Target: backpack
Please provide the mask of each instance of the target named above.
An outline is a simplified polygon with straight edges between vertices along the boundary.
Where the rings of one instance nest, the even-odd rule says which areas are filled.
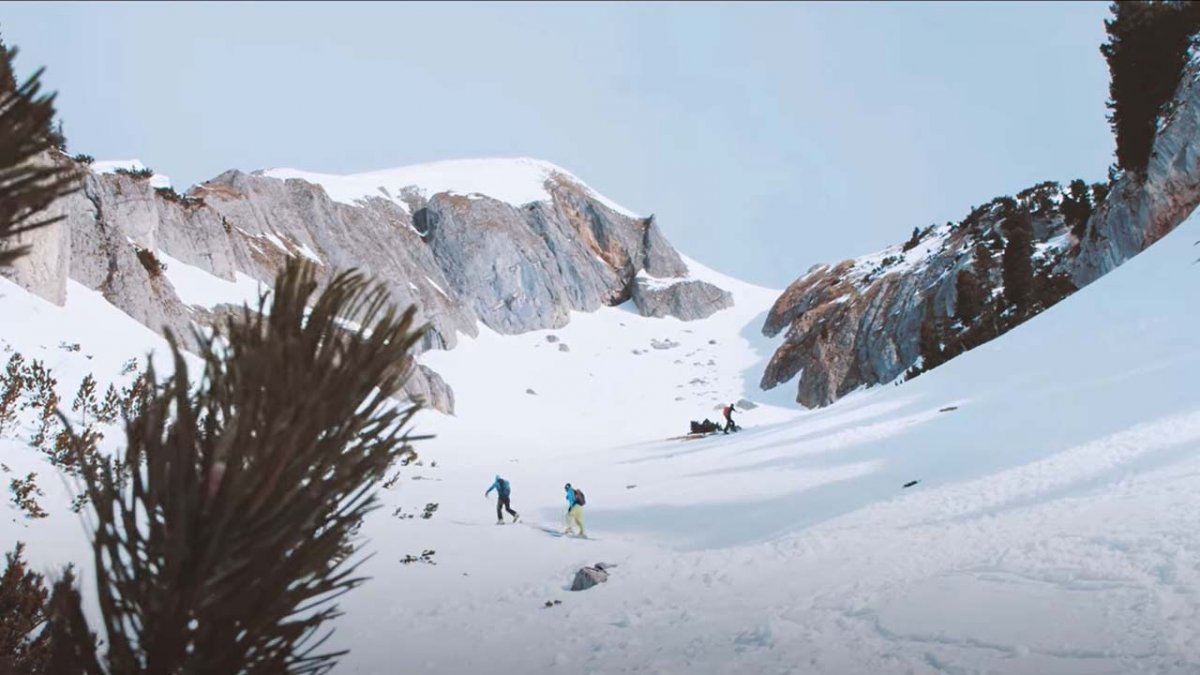
[[[502,478],[499,483],[498,489],[498,493],[502,496],[508,496],[510,493],[510,485],[508,481]]]
[[[581,506],[585,506],[586,502],[584,494],[579,488],[573,488],[575,497],[575,501],[576,505]]]

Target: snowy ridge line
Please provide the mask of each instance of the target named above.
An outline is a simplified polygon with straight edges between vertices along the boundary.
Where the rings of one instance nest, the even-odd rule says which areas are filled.
[[[353,206],[361,200],[369,198],[387,199],[407,211],[409,207],[400,195],[405,188],[415,187],[426,197],[445,192],[463,195],[482,195],[517,206],[533,202],[551,201],[551,196],[546,187],[547,181],[561,177],[583,188],[595,199],[617,213],[633,218],[641,217],[596,191],[569,171],[547,161],[523,157],[519,158],[492,158],[449,160],[346,175],[327,174],[288,168],[262,170],[261,175],[285,180],[298,179],[322,186],[333,200]]]
[[[88,166],[89,170],[97,174],[108,174],[117,173],[118,169],[133,171],[145,170],[147,167],[138,159],[129,159],[127,160],[110,160],[96,161]],[[166,175],[155,173],[148,178],[152,188],[168,188],[173,187],[170,178]]]

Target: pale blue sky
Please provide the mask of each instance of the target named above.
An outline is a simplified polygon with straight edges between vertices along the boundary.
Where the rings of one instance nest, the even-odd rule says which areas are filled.
[[[46,83],[57,90],[71,150],[113,159],[137,157],[185,187],[231,168],[251,169],[285,166],[340,174],[448,158],[520,155],[551,159],[632,210],[655,213],[671,241],[694,258],[751,281],[783,287],[813,264],[866,253],[906,238],[912,227],[959,219],[974,205],[1046,179],[1103,179],[1114,146],[1104,118],[1108,75],[1100,53],[1107,3],[806,3],[332,4],[275,2],[259,4],[5,4],[0,7],[0,32],[21,48],[20,70],[47,65]]]

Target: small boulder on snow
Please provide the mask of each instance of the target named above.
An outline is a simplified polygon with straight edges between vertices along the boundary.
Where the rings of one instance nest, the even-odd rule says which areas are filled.
[[[554,343],[559,342],[559,337],[555,335],[550,334],[545,336],[546,342],[550,343]]]
[[[602,583],[606,582],[609,576],[607,570],[613,566],[602,563],[596,563],[596,565],[579,569],[575,576],[570,591],[580,591],[585,590]]]
[[[569,352],[570,350],[567,344],[565,343],[559,343],[558,348],[559,352]]]
[[[719,311],[733,306],[733,298],[732,294],[707,282],[691,279],[671,281],[639,276],[634,281],[632,288],[632,299],[640,314],[649,317],[661,317],[670,316],[686,321],[704,319]]]

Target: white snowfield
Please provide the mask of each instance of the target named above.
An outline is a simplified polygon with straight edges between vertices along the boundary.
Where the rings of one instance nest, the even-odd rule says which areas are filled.
[[[1194,216],[1144,254],[1003,337],[907,383],[861,392],[825,409],[802,413],[754,392],[773,345],[759,331],[776,292],[735,282],[688,260],[693,275],[733,291],[737,305],[698,323],[644,318],[622,308],[575,315],[564,329],[504,337],[487,332],[455,349],[421,357],[456,389],[457,415],[420,414],[414,431],[438,434],[417,446],[423,465],[406,467],[364,526],[370,583],[341,599],[344,614],[329,647],[350,649],[336,673],[996,673],[1030,675],[1200,672],[1200,313],[1199,216]],[[0,280],[0,317],[0,342],[52,363],[64,391],[91,369],[103,383],[127,356],[162,347],[162,340],[74,283],[65,308],[55,308]],[[73,559],[89,575],[84,534],[57,480],[43,481],[50,519],[28,522],[5,505],[0,544],[22,539],[37,567],[47,570]],[[680,441],[690,419],[719,418],[718,404],[745,397],[762,404],[736,416],[746,429],[735,435]],[[167,276],[200,305],[233,299],[252,291],[252,284],[214,284],[168,260]],[[562,524],[566,481],[585,490],[589,541],[553,536]],[[483,496],[497,472],[510,480],[521,524],[495,526],[495,504]],[[13,441],[0,441],[0,460],[17,471],[48,471],[32,451]],[[566,590],[580,565],[615,563],[608,583],[578,593]],[[427,503],[439,504],[431,520],[396,517],[420,512]],[[435,565],[399,562],[429,549]],[[83,348],[73,353],[55,346],[72,334]]]
[[[551,196],[545,187],[546,182],[557,175],[584,187],[600,202],[617,212],[630,217],[640,216],[587,187],[585,183],[565,169],[547,161],[529,158],[481,158],[442,161],[348,175],[323,174],[288,168],[271,169],[263,172],[265,176],[283,179],[299,179],[322,186],[332,200],[352,205],[369,197],[388,199],[407,210],[407,204],[400,198],[402,189],[415,186],[425,197],[444,192],[466,195],[483,195],[517,206],[533,202],[550,201]]]
[[[488,352],[497,375],[466,382],[455,372],[462,427],[493,426],[493,439],[464,444],[451,427],[423,450],[440,464],[399,485],[369,524],[375,556],[365,567],[375,579],[347,601],[336,643],[352,649],[342,672],[392,673],[399,663],[416,672],[627,673],[958,673],[1067,674],[1200,672],[1200,415],[1199,264],[1200,217],[1194,217],[1146,253],[1002,338],[901,386],[879,388],[774,425],[745,414],[745,432],[697,441],[655,440],[592,451],[602,433],[624,443],[628,425],[655,428],[665,414],[682,430],[688,415],[670,409],[653,391],[664,370],[591,352],[597,376],[614,369],[645,387],[619,409],[626,420],[605,433],[590,418],[612,414],[603,384],[567,407],[557,389],[522,398],[523,389],[546,372],[515,378],[509,343]],[[513,482],[513,504],[524,520],[553,528],[561,524],[564,481],[583,487],[591,541],[558,538],[524,525],[498,527],[482,494],[497,471]],[[618,565],[607,583],[582,593],[565,591],[577,567],[601,561]],[[432,520],[396,520],[393,508],[411,512],[428,502],[440,503]],[[433,548],[438,565],[400,565],[400,557]],[[584,323],[575,321],[559,335],[577,355]],[[629,325],[606,331],[617,355]],[[711,328],[687,325],[703,337],[717,334],[718,313]],[[534,335],[513,339],[540,354]],[[475,387],[488,392],[487,404],[473,405]]]

